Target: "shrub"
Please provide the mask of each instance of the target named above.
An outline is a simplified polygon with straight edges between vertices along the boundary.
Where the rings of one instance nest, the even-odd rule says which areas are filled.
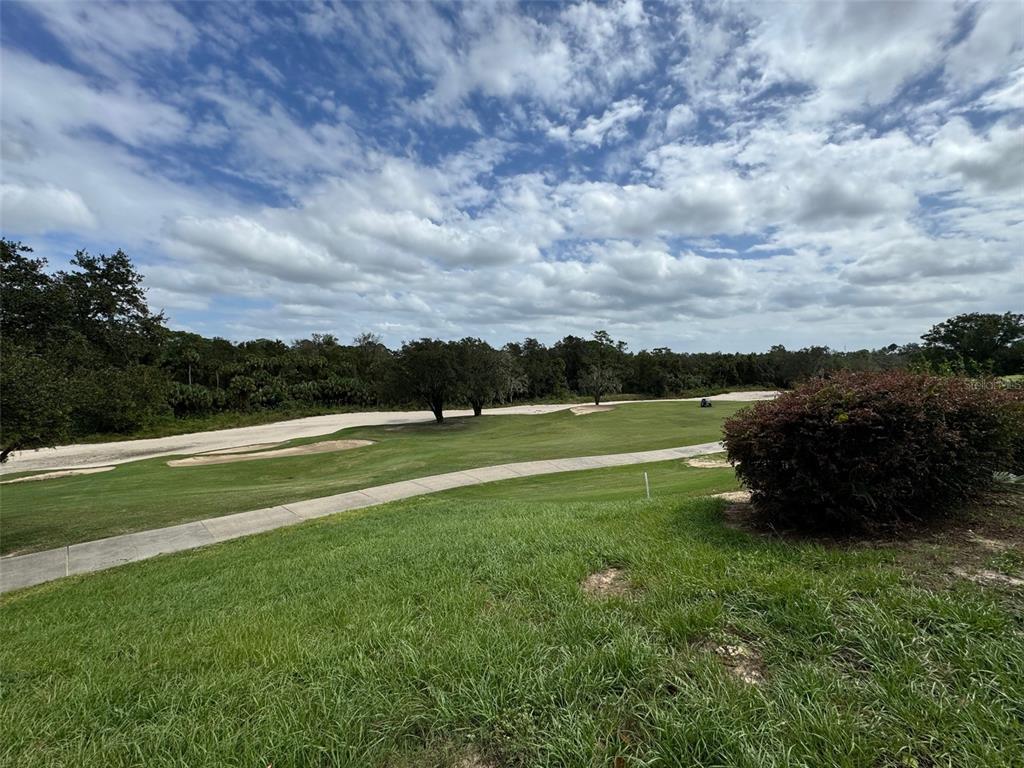
[[[152,366],[134,365],[124,368],[110,367],[86,371],[75,377],[69,385],[75,400],[72,414],[77,434],[128,433],[135,431],[171,414],[167,399],[168,382],[160,370]]]
[[[938,517],[991,485],[993,472],[1013,467],[1013,447],[1020,439],[1022,424],[1019,397],[993,383],[899,372],[877,373],[839,373],[829,378],[813,380],[771,402],[759,403],[726,421],[724,443],[741,480],[750,488],[756,510],[769,523],[800,529],[871,530]]]
[[[1009,391],[1014,401],[1015,417],[1020,425],[1024,425],[1024,378],[1012,378],[1006,377],[1001,380],[1002,386]],[[1010,471],[1018,475],[1024,475],[1024,427],[1017,430],[1012,446],[1013,462]]]
[[[177,418],[204,414],[210,412],[214,406],[214,396],[209,388],[199,385],[193,385],[174,383],[168,390],[168,403]]]

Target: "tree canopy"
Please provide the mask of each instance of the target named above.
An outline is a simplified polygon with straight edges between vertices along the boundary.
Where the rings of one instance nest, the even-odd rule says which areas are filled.
[[[1001,315],[974,313],[958,315],[935,325],[922,336],[925,351],[932,361],[946,364],[957,370],[973,375],[988,373],[996,375],[1007,375],[1019,372],[1024,362],[1024,315],[1008,312]]]
[[[679,353],[665,347],[634,352],[603,329],[587,338],[570,334],[548,346],[533,336],[497,348],[475,336],[454,341],[426,338],[409,341],[393,352],[373,333],[361,333],[348,345],[330,334],[315,334],[287,343],[278,339],[254,339],[237,342],[169,329],[162,314],[149,308],[142,276],[122,250],[110,255],[76,252],[66,270],[53,271],[23,243],[0,239],[0,461],[13,450],[46,446],[92,434],[129,434],[164,420],[201,417],[231,411],[277,410],[298,413],[343,407],[370,408],[419,405],[430,408],[439,422],[449,407],[470,407],[476,415],[490,405],[587,395],[598,403],[613,392],[627,392],[655,397],[705,394],[733,387],[788,387],[807,379],[845,370],[890,370],[922,365],[940,371],[1001,375],[1024,372],[1024,316],[963,314],[932,327],[918,344],[841,352],[819,345],[793,351],[778,345],[763,353]]]

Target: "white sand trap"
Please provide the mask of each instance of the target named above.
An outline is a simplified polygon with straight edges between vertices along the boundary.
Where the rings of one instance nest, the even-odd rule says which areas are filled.
[[[53,471],[4,481],[0,481],[0,484],[8,484],[46,480],[78,475],[85,475],[99,473],[109,471],[115,469],[115,465],[99,467]]]
[[[616,406],[604,405],[581,405],[570,408],[570,411],[577,416],[610,411],[614,410]]]
[[[689,466],[695,468],[729,468],[733,467],[726,460],[717,458],[695,457],[696,458],[687,459],[685,463]]]
[[[212,454],[206,454],[182,459],[167,461],[168,466],[176,467],[185,466],[199,466],[221,464],[264,459],[297,456],[348,450],[373,444],[374,441],[349,439],[343,440],[325,441],[287,448],[252,453]]]
[[[708,396],[705,398],[714,402],[748,402],[774,399],[784,393],[776,390],[774,391],[753,391],[731,392]],[[685,398],[691,401],[699,401],[701,397]]]
[[[273,443],[260,443],[241,446],[236,447],[202,452],[203,455],[224,455],[244,453],[274,448],[282,444],[278,441]]]

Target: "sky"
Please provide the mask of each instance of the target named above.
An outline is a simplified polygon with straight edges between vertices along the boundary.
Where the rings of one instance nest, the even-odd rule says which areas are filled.
[[[377,332],[390,345],[420,337],[554,340],[603,328],[635,349],[665,346],[682,351],[759,351],[775,344],[853,349],[914,341],[934,323],[960,312],[1024,311],[1024,4],[940,2],[490,4],[234,2],[16,3],[0,2],[0,112],[2,116],[0,229],[61,269],[79,247],[94,253],[125,249],[145,276],[151,305],[165,310],[170,327],[235,339]]]

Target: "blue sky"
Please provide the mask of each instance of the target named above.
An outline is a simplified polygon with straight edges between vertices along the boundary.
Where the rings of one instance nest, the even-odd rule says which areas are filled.
[[[2,3],[2,229],[61,266],[76,248],[128,251],[144,271],[152,305],[166,309],[171,326],[235,339],[377,332],[392,344],[418,336],[554,339],[604,328],[638,348],[751,350],[822,343],[846,349],[913,340],[933,323],[958,312],[1024,309],[1024,12],[1019,2],[972,3],[560,4],[97,3]]]

